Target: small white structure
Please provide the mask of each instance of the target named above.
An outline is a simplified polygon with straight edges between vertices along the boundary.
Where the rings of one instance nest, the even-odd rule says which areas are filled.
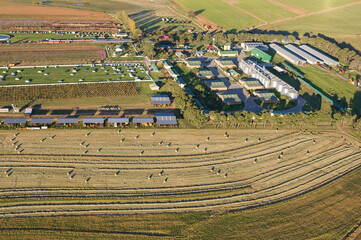
[[[123,45],[117,45],[115,48],[115,52],[123,52],[125,48]]]
[[[333,66],[332,65],[338,66],[339,64],[339,62],[314,49],[307,45],[301,45],[300,48],[316,57],[322,60],[325,64]]]
[[[268,46],[261,42],[243,42],[245,43],[241,43],[242,50],[245,51],[250,51],[255,48],[257,48],[263,51],[268,51]]]

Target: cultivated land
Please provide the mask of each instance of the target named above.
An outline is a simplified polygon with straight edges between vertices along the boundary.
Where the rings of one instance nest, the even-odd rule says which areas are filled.
[[[1,217],[30,216],[118,214],[143,213],[159,213],[193,211],[243,209],[272,203],[305,193],[330,181],[359,166],[360,150],[360,143],[348,137],[343,138],[337,132],[303,133],[288,131],[258,130],[229,131],[230,137],[226,138],[223,130],[157,130],[153,137],[151,133],[155,130],[140,130],[132,129],[120,131],[110,130],[74,130],[22,131],[13,139],[17,131],[0,131],[2,149],[0,167],[4,171],[0,183],[2,190],[0,197],[8,201],[0,206]],[[16,198],[34,199],[24,200],[30,204],[16,204]],[[119,200],[92,200],[92,198],[103,198],[105,196]],[[20,155],[13,149],[18,145],[24,149]],[[80,200],[68,202],[74,197]],[[35,200],[42,197],[41,201]]]
[[[123,64],[120,66],[116,66],[114,71],[112,66],[105,65],[103,66],[97,65],[93,67],[88,66],[74,67],[65,66],[54,67],[54,66],[46,68],[47,67],[23,68],[12,68],[8,70],[4,69],[5,68],[0,69],[1,73],[6,81],[0,82],[0,86],[11,85],[21,85],[44,84],[74,83],[85,82],[123,81],[135,81],[135,77],[137,77],[141,80],[149,80],[142,65],[134,65],[124,66]],[[26,84],[26,80],[30,80],[30,82]],[[14,76],[10,75],[13,73],[17,74]],[[133,77],[129,77],[131,73]]]

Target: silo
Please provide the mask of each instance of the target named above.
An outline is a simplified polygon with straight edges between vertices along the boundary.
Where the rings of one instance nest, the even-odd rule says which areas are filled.
[[[283,96],[287,96],[288,91],[289,93],[290,87],[287,85],[283,86],[283,87],[281,91],[281,93]]]
[[[284,84],[282,81],[279,81],[277,84],[276,89],[278,92],[282,92],[282,91]]]
[[[264,88],[269,88],[270,86],[270,80],[269,79],[265,79],[263,85],[266,87]]]
[[[298,97],[298,92],[295,90],[293,89],[289,91],[287,95],[289,97],[293,100],[296,100]]]

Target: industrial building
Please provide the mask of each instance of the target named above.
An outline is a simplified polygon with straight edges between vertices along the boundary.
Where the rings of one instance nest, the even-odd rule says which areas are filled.
[[[208,69],[199,69],[197,75],[198,73],[198,77],[201,79],[213,79],[215,77],[213,73]]]
[[[268,103],[274,103],[279,102],[279,100],[274,93],[267,91],[255,91],[254,94],[255,95],[263,102]]]
[[[201,61],[197,60],[187,60],[185,61],[187,66],[187,67],[192,68],[198,68],[202,67],[202,65]]]
[[[281,94],[294,100],[298,98],[298,93],[295,89],[273,74],[263,66],[260,65],[253,61],[248,59],[249,60],[241,60],[239,63],[239,67],[243,72],[251,77],[260,81],[265,88],[276,88]],[[283,91],[283,88],[287,88],[287,90]]]
[[[175,117],[174,113],[155,113],[156,118],[157,122],[157,125],[161,127],[177,127],[178,125],[178,121],[177,123],[176,116]]]
[[[165,95],[151,95],[151,99],[153,107],[154,106],[164,106],[162,105],[170,106],[171,102],[170,101],[169,96]]]
[[[306,64],[306,60],[303,58],[291,52],[283,47],[273,43],[269,46],[274,50],[275,50],[277,54],[278,54],[290,62],[296,65],[302,65]]]
[[[115,127],[121,126],[125,126],[129,125],[129,118],[125,117],[111,117],[113,118],[108,118],[108,124],[109,126],[113,125]]]
[[[204,82],[205,84],[210,90],[215,91],[226,91],[228,89],[226,85],[225,85],[223,81],[217,80],[214,80],[210,81],[206,81]]]
[[[242,103],[242,101],[236,93],[217,93],[217,96],[221,99],[223,103],[228,104],[226,105],[238,104]]]
[[[140,126],[153,126],[154,124],[154,118],[152,117],[134,117],[132,121],[133,121],[134,125],[135,126],[139,127]]]
[[[225,57],[234,57],[238,56],[238,51],[219,51],[218,54],[218,56]]]
[[[268,46],[265,44],[261,42],[243,42],[245,43],[241,43],[241,46],[243,51],[250,51],[255,48],[257,48],[263,51],[268,51]]]
[[[310,64],[314,65],[319,63],[323,63],[323,61],[322,60],[317,58],[300,48],[294,45],[290,44],[289,44],[284,47],[286,48],[290,51],[298,55],[303,58]]]
[[[216,64],[217,64],[222,68],[232,68],[236,67],[236,64],[230,59],[217,59],[215,60]]]
[[[254,79],[244,79],[246,80],[241,80],[241,82],[245,88],[249,89],[250,90],[255,90],[262,89],[265,87],[258,81],[260,80]]]
[[[326,64],[332,66],[334,65],[337,66],[339,65],[339,62],[329,57],[322,53],[307,45],[301,45],[300,48],[316,57],[320,59]]]
[[[25,118],[7,118],[4,120],[4,124],[9,125],[20,125],[25,126],[27,121],[27,119]]]
[[[32,118],[31,120],[31,124],[34,126],[48,126],[52,125],[53,121],[53,119],[51,118]]]
[[[57,120],[57,124],[60,125],[71,126],[73,124],[78,124],[79,120],[77,117],[70,117],[66,118],[58,118]]]
[[[272,58],[272,56],[264,52],[258,48],[255,48],[251,50],[252,56],[253,56],[263,62],[269,62],[267,63],[271,62]]]
[[[103,127],[104,125],[104,118],[96,118],[86,117],[88,118],[83,118],[83,126],[86,127]]]

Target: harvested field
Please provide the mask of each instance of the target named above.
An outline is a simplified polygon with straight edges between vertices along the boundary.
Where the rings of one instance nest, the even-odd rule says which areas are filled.
[[[55,20],[94,20],[92,21],[101,20],[112,20],[108,15],[102,12],[98,12],[85,10],[72,9],[60,7],[51,7],[36,5],[29,3],[20,3],[12,1],[4,0],[0,0],[1,7],[0,10],[0,14],[1,18],[6,19],[23,19],[21,18],[30,19]]]
[[[37,64],[41,63],[46,64],[76,64],[80,62],[84,63],[89,62],[96,60],[100,60],[105,59],[106,56],[104,48],[101,46],[96,46],[92,45],[86,46],[84,44],[66,45],[67,44],[61,45],[62,44],[54,46],[49,45],[43,46],[35,45],[24,46],[20,45],[0,46],[0,65],[4,64],[15,63],[21,63],[27,65]]]
[[[336,132],[304,133],[287,131],[259,130],[228,131],[229,137],[221,130],[158,130],[152,135],[153,130],[123,130],[119,133],[115,128],[106,130],[71,130],[21,131],[14,137],[18,131],[0,131],[1,158],[0,167],[4,173],[0,175],[0,199],[6,200],[0,207],[0,217],[32,216],[156,213],[194,211],[245,209],[281,201],[310,191],[335,179],[360,165],[360,143]],[[30,202],[16,203],[10,199],[31,198]],[[71,202],[66,199],[76,197]],[[43,198],[40,202],[33,200]]]

